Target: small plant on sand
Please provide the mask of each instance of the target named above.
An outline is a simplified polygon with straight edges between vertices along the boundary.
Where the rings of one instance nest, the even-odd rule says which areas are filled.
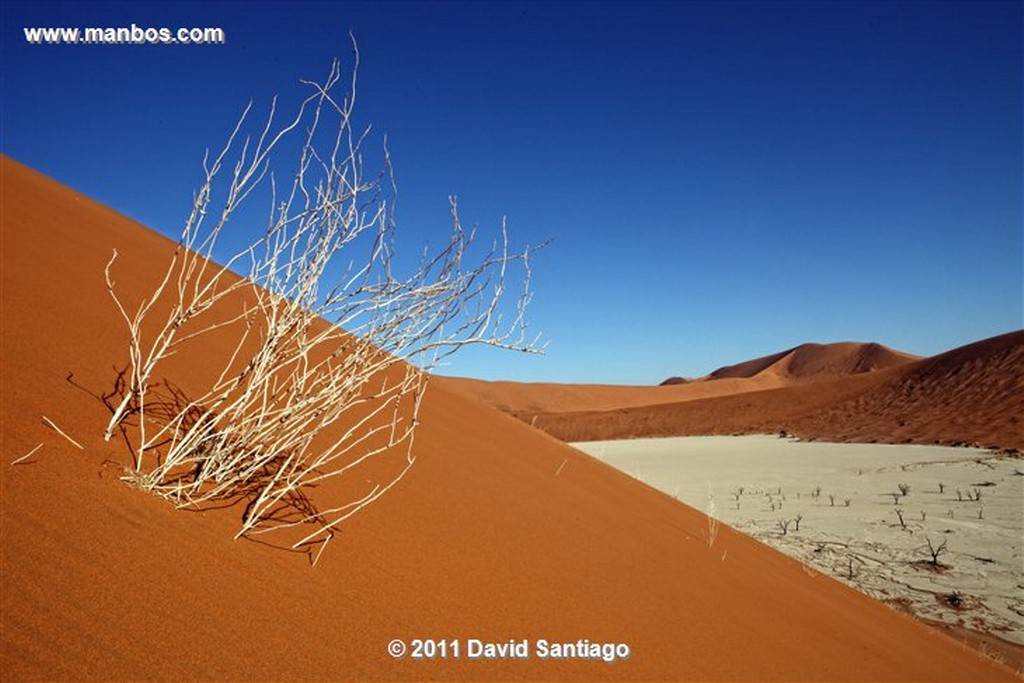
[[[793,520],[795,527],[795,531],[799,532],[800,528],[800,524],[803,518],[802,515],[798,514]]]
[[[894,505],[898,505],[900,499],[903,494],[902,494],[898,492],[894,492],[889,494],[893,497],[893,503]]]
[[[708,495],[708,502],[706,512],[708,523],[707,529],[705,535],[705,540],[709,548],[713,547],[718,535],[719,527],[719,521],[716,516],[716,507],[712,488],[709,484]]]
[[[353,122],[358,51],[348,83],[336,61],[323,83],[304,82],[310,93],[281,124],[275,99],[264,122],[249,131],[247,106],[220,152],[204,158],[205,177],[196,194],[179,243],[151,292],[140,301],[116,289],[116,250],[105,270],[107,288],[128,328],[127,366],[109,403],[112,413],[104,434],[108,440],[119,430],[132,446],[134,459],[123,479],[182,506],[244,502],[239,537],[287,527],[297,531],[294,547],[330,541],[339,523],[379,499],[404,477],[414,463],[413,440],[429,370],[447,355],[471,344],[531,352],[540,350],[536,340],[527,339],[524,314],[529,297],[530,248],[514,254],[504,233],[474,259],[475,231],[462,228],[454,198],[450,200],[451,229],[438,250],[407,261],[395,258],[394,188],[385,144],[379,173],[367,174],[363,168],[365,131],[357,130]],[[239,208],[250,196],[266,199],[269,216],[255,236],[234,235],[230,241],[247,245],[215,264],[214,250],[228,225],[244,228],[252,222]],[[161,391],[167,359],[217,365],[204,385]],[[516,266],[522,273],[522,293],[512,308],[503,303]],[[309,496],[328,483],[340,500]],[[282,178],[269,170],[294,149]]]
[[[963,594],[959,591],[952,591],[954,592],[942,596],[942,599],[946,604],[954,609],[959,609],[964,605]]]
[[[788,529],[790,524],[790,520],[778,520],[777,526],[781,531],[783,536],[787,535]]]
[[[945,485],[943,482],[939,482],[938,487],[938,489],[940,494],[944,493]]]
[[[910,484],[901,483],[897,485],[900,492],[903,496],[907,496],[911,490]]]
[[[828,498],[829,496],[830,507],[834,507],[835,505],[835,495],[833,494],[829,494]]]
[[[846,507],[850,507],[851,503],[852,502],[850,498],[845,498],[844,501],[844,506]]]

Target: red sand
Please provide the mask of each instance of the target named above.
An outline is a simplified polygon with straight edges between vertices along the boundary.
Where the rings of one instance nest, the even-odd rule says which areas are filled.
[[[114,246],[121,252],[117,286],[141,293],[165,263],[171,243],[116,213],[4,157],[2,161],[2,438],[2,660],[3,680],[245,679],[264,680],[454,679],[697,680],[1013,680],[1014,673],[918,623],[725,528],[709,550],[704,516],[500,413],[433,382],[424,405],[415,468],[391,494],[347,523],[314,570],[303,555],[232,538],[241,510],[235,508],[186,513],[117,480],[130,455],[122,443],[101,439],[109,412],[94,395],[108,390],[125,353],[123,327],[103,285],[103,268]],[[634,656],[618,663],[548,661],[392,660],[384,651],[389,640],[413,637],[624,641]],[[174,365],[171,380],[187,388],[204,377],[202,360]],[[85,447],[81,451],[42,423],[44,414]],[[45,445],[24,464],[8,464],[40,443]]]
[[[547,402],[535,399],[535,385],[499,383],[501,394],[473,380],[445,379],[461,390],[493,404],[563,440],[574,441],[662,436],[786,432],[805,438],[859,442],[975,444],[1000,448],[1024,448],[1024,330],[974,343],[931,358],[918,359],[872,344],[805,345],[797,349],[721,369],[703,380],[675,386],[606,388],[596,391],[593,406],[575,398],[574,392],[587,392],[588,385],[567,385],[547,391]],[[706,387],[723,387],[731,383],[722,395],[708,395]]]
[[[805,344],[786,351],[716,370],[709,375],[709,379],[752,377],[760,375],[775,375],[792,381],[817,380],[826,377],[842,377],[901,365],[917,359],[917,357],[896,351],[875,343],[840,342],[831,344]]]
[[[452,388],[515,415],[531,417],[535,414],[598,411],[681,402],[783,387],[798,383],[846,376],[892,367],[913,361],[917,357],[891,350],[881,345],[845,342],[832,344],[807,344],[769,356],[721,368],[700,379],[670,378],[657,387],[648,386],[496,382],[454,377],[439,377],[440,381]]]

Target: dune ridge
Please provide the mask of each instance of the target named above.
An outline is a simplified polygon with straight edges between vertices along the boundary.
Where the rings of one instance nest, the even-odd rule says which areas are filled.
[[[566,441],[715,434],[787,432],[807,438],[894,443],[970,443],[1001,448],[1024,449],[1024,331],[1014,331],[927,358],[912,356],[875,343],[805,344],[785,351],[719,369],[702,378],[678,384],[655,386],[541,385],[444,378],[454,389],[477,398]]]
[[[528,383],[489,381],[458,377],[438,377],[447,386],[528,421],[534,415],[609,410],[691,401],[776,388],[878,371],[912,362],[919,358],[874,343],[840,342],[829,344],[806,344],[771,355],[716,370],[700,378],[671,377],[655,387],[648,385],[625,385]]]
[[[782,352],[738,364],[720,368],[710,373],[706,379],[739,378],[755,377],[764,374],[776,375],[793,381],[805,381],[859,374],[901,365],[919,359],[919,357],[897,351],[876,343],[839,342],[829,344],[807,343]]]
[[[140,297],[164,265],[174,243],[5,156],[0,158],[0,234],[2,330],[0,509],[2,592],[0,659],[4,680],[511,680],[1013,680],[1015,673],[942,635],[723,526],[710,547],[706,516],[433,379],[424,400],[415,469],[387,497],[347,523],[314,570],[306,556],[259,542],[232,539],[241,510],[237,507],[185,512],[118,480],[131,455],[123,441],[101,438],[109,412],[100,399],[123,360],[125,332],[103,284],[103,268],[114,247],[122,254],[117,286]],[[542,660],[394,659],[385,652],[390,639],[419,637],[501,640],[519,638],[629,643],[633,655],[612,665],[597,661]],[[216,369],[201,357],[169,366],[166,379],[188,392]],[[77,447],[43,423],[44,415],[83,447]]]
[[[574,441],[659,436],[784,432],[804,438],[858,442],[972,444],[997,448],[1024,449],[1024,330],[984,340],[929,358],[895,365],[883,370],[762,391],[752,391],[684,403],[624,407],[606,411],[567,411],[528,415],[530,422],[558,438]]]

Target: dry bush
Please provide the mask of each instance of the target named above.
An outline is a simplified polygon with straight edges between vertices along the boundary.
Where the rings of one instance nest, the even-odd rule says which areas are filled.
[[[708,496],[708,502],[706,510],[707,520],[708,525],[705,535],[705,540],[709,548],[713,547],[718,536],[719,528],[719,521],[716,515],[716,507],[712,488],[709,483]]]
[[[476,230],[463,230],[453,198],[451,235],[436,254],[423,253],[404,276],[395,257],[394,190],[386,144],[380,173],[364,173],[362,147],[368,131],[355,131],[352,120],[359,52],[346,93],[338,94],[343,72],[336,61],[323,83],[303,82],[311,92],[285,124],[278,123],[276,98],[264,123],[248,134],[250,103],[217,156],[204,158],[205,179],[196,194],[178,246],[156,288],[133,307],[114,286],[116,250],[105,270],[108,289],[129,329],[128,361],[105,433],[107,440],[121,430],[131,443],[135,458],[124,480],[188,507],[219,501],[246,501],[239,536],[312,523],[314,530],[300,533],[293,547],[330,540],[338,524],[381,497],[404,477],[414,462],[413,438],[429,370],[449,354],[474,343],[534,353],[542,348],[526,335],[525,311],[530,298],[530,261],[534,247],[513,254],[504,229],[487,254],[470,264]],[[171,356],[206,358],[226,347],[217,377],[194,396],[181,391],[159,392],[161,373]],[[259,187],[272,204],[268,223],[220,265],[213,262],[214,248],[230,220],[246,223],[238,209]],[[313,487],[342,477],[356,485],[349,497],[317,510],[305,495]],[[270,168],[289,149],[298,150],[287,183],[279,182]],[[375,482],[353,473],[384,453],[397,459],[397,467],[371,469]],[[503,303],[514,267],[520,268],[522,289],[514,307]],[[203,345],[215,333],[219,343]]]

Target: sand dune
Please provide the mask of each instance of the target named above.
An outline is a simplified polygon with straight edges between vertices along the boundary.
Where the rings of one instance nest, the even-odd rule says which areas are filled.
[[[453,389],[492,405],[565,441],[576,441],[655,436],[777,432],[783,430],[809,438],[897,443],[975,443],[987,446],[1024,448],[1024,349],[1024,330],[971,344],[931,358],[919,358],[872,343],[803,344],[790,350],[721,368],[698,380],[657,386],[525,384],[442,378]]]
[[[528,420],[535,414],[609,410],[634,407],[685,402],[786,386],[789,382],[780,377],[760,376],[745,378],[728,378],[712,381],[703,380],[654,386],[638,385],[563,384],[555,383],[523,383],[499,381],[487,381],[468,378],[439,376],[435,378],[436,383],[473,399],[484,402],[512,415]]]
[[[657,386],[537,383],[490,381],[456,377],[438,377],[439,381],[451,388],[528,421],[536,414],[610,410],[697,400],[776,388],[870,372],[908,363],[918,358],[874,343],[843,342],[830,344],[807,344],[775,354],[716,370],[704,377],[689,380],[678,377],[669,378]]]
[[[4,157],[2,161],[2,464],[2,628],[0,656],[4,680],[246,679],[253,680],[920,680],[1012,680],[1014,673],[922,625],[727,528],[709,548],[706,517],[438,381],[426,392],[415,467],[393,492],[347,524],[314,570],[305,556],[256,542],[231,540],[241,512],[237,507],[185,512],[118,481],[131,456],[123,443],[101,439],[109,412],[98,396],[111,388],[116,367],[123,364],[125,333],[103,283],[103,267],[115,247],[122,255],[117,277],[122,292],[142,294],[160,271],[174,245],[132,221]],[[502,639],[628,642],[633,655],[625,661],[393,659],[384,650],[391,638]],[[166,379],[187,390],[204,381],[210,370],[202,357],[171,365]],[[82,445],[81,450],[42,423],[44,415]],[[20,465],[9,464],[39,445],[43,446]]]
[[[808,343],[782,352],[735,365],[720,368],[709,374],[708,379],[755,377],[761,375],[773,375],[796,381],[805,381],[859,374],[901,365],[918,359],[918,357],[896,351],[875,343],[840,342],[829,344]]]
[[[835,379],[683,403],[630,407],[607,411],[547,413],[528,417],[537,426],[565,440],[590,440],[652,436],[788,432],[802,437],[841,441],[873,441],[893,443],[970,443],[1003,448],[1024,448],[1024,330],[985,340],[930,358],[896,365],[887,369]]]

